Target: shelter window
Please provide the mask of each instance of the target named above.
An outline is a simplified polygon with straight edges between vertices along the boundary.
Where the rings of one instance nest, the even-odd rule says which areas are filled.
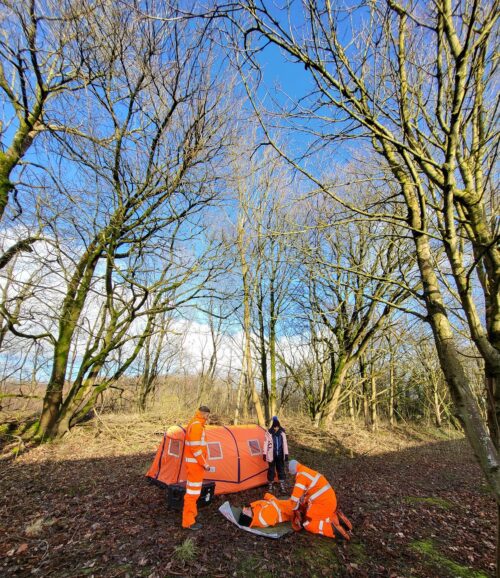
[[[222,447],[221,446],[220,442],[208,442],[207,446],[208,454],[208,459],[211,460],[223,459]]]
[[[168,454],[177,457],[181,456],[180,455],[180,451],[181,445],[180,440],[170,438],[169,441]]]
[[[252,440],[248,440],[248,444],[251,456],[252,455],[260,455],[262,452],[260,446],[259,440],[257,439],[250,439]]]

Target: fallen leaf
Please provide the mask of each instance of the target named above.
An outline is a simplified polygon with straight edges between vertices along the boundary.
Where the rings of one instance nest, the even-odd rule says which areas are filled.
[[[15,553],[18,555],[22,554],[28,550],[28,544],[26,543],[22,543],[17,549]]]

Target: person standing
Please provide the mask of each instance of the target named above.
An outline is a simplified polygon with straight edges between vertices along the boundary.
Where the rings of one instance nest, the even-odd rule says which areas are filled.
[[[268,482],[268,488],[271,493],[276,471],[277,471],[281,491],[286,493],[285,481],[286,477],[285,468],[285,462],[288,461],[288,445],[285,431],[282,427],[277,417],[275,415],[272,419],[272,425],[265,434],[263,460],[269,463],[267,476]]]
[[[186,529],[195,530],[201,529],[202,525],[196,521],[197,511],[197,501],[201,493],[203,480],[205,471],[209,471],[210,468],[207,462],[207,448],[205,438],[205,426],[208,420],[210,413],[210,409],[206,406],[201,406],[187,425],[185,439],[185,448],[184,452],[187,476],[186,491],[184,498],[182,520],[182,527]]]

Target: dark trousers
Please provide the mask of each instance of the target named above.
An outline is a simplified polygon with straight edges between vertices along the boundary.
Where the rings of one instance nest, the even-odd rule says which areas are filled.
[[[269,463],[267,476],[268,482],[273,482],[275,477],[275,472],[277,469],[278,478],[280,481],[284,481],[286,477],[285,470],[285,463],[283,457],[276,457],[273,462]]]

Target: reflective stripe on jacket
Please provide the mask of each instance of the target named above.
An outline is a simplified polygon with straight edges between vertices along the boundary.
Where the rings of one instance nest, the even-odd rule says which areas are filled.
[[[289,500],[280,500],[271,494],[270,493],[266,493],[263,500],[258,500],[251,503],[250,505],[252,509],[252,521],[249,527],[266,527],[273,526],[282,522],[291,521],[293,513],[293,503]]]
[[[336,500],[334,492],[331,486],[323,475],[301,464],[298,464],[294,487],[292,492],[291,499],[294,503],[294,509],[297,509],[301,503],[307,502],[309,508],[313,503],[330,502]]]
[[[204,428],[206,420],[198,410],[188,424],[186,429],[185,442],[185,449],[184,454],[186,463],[198,464],[203,468],[207,463],[207,448],[205,438],[205,430]]]

